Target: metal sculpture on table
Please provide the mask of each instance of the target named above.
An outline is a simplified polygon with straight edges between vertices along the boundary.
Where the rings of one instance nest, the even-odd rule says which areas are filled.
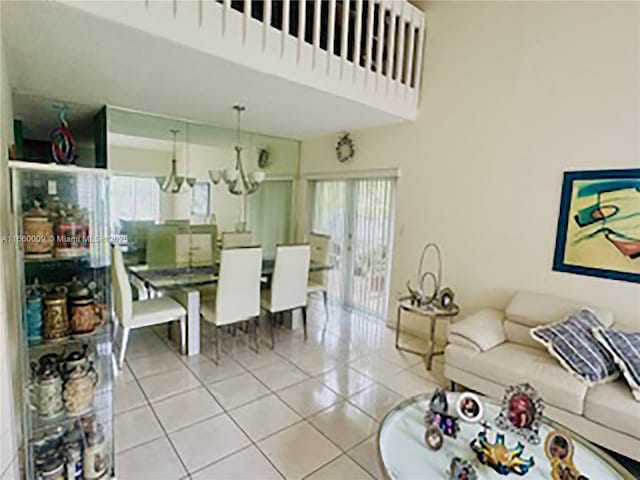
[[[435,306],[441,309],[446,310],[453,307],[455,295],[450,288],[442,288],[442,255],[439,246],[435,243],[427,243],[422,250],[414,284],[409,280],[406,285],[413,305],[420,307],[424,307]],[[424,263],[428,250],[434,250],[436,255],[437,267],[436,271],[424,270]],[[430,279],[432,289],[428,292],[427,283]]]

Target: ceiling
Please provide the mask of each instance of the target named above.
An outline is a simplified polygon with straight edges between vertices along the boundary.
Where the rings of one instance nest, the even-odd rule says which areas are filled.
[[[231,106],[235,103],[243,103],[249,107],[243,118],[244,128],[256,132],[292,138],[304,138],[335,132],[367,128],[399,122],[399,118],[366,105],[244,67],[133,29],[98,18],[58,2],[2,2],[2,29],[11,85],[17,95],[34,94],[40,97],[86,105],[93,109],[106,104],[224,127],[233,128],[235,118]],[[17,112],[30,105],[18,101]]]

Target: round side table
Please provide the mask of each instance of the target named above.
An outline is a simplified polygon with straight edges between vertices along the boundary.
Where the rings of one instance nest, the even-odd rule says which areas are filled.
[[[427,369],[431,370],[433,356],[442,355],[445,350],[435,351],[435,340],[434,338],[437,320],[442,320],[449,321],[459,314],[460,308],[455,303],[449,309],[443,309],[435,305],[431,304],[424,306],[417,305],[412,302],[410,297],[403,297],[398,300],[396,330],[395,347],[399,350],[418,355],[427,357]],[[428,350],[423,352],[411,349],[400,344],[400,332],[402,312],[410,312],[423,317],[429,318],[429,342],[430,344]]]

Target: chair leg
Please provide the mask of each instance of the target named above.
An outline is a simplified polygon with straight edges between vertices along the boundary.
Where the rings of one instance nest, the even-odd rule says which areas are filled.
[[[180,324],[180,350],[182,355],[187,355],[187,317],[183,316],[179,318]]]
[[[304,340],[306,341],[308,337],[307,332],[307,317],[306,306],[302,306],[304,307],[301,307],[302,316],[303,324]]]
[[[172,339],[172,321],[169,321],[167,324],[167,337],[170,342]]]
[[[130,330],[131,329],[127,327],[123,327],[123,332],[118,363],[118,367],[121,371],[124,367],[124,363],[126,350]]]
[[[326,321],[328,322],[329,317],[328,300],[328,294],[327,290],[323,290],[322,292],[324,303],[325,310],[326,316]]]
[[[268,313],[269,317],[270,334],[271,338],[271,349],[273,350],[275,347],[275,338],[274,329],[275,315],[271,312]]]
[[[256,353],[259,353],[259,321],[260,317],[259,316],[254,318],[254,338],[256,350]]]
[[[215,356],[214,363],[219,366],[220,360],[220,355],[221,337],[218,326],[214,326]]]

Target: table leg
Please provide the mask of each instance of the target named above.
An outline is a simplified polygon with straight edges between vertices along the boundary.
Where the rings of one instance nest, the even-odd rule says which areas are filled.
[[[200,292],[196,289],[182,289],[178,290],[171,290],[168,294],[184,307],[187,311],[187,340],[186,344],[188,356],[198,355],[200,351]]]
[[[430,327],[429,350],[429,354],[427,360],[427,370],[431,370],[435,347],[435,328],[437,316],[431,314],[430,319]]]

